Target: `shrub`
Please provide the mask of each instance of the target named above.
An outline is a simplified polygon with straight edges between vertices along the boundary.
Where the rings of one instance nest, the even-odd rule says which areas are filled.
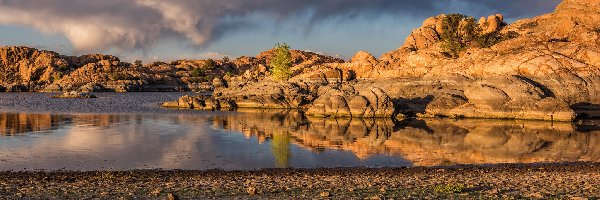
[[[484,34],[474,18],[461,14],[450,14],[445,18],[443,20],[443,25],[442,27],[444,31],[441,36],[442,45],[441,46],[443,52],[448,54],[453,57],[457,57],[463,51],[470,47],[488,48],[506,39],[514,38],[514,36],[506,36],[498,31]]]
[[[230,62],[230,58],[228,56],[224,56],[222,60],[224,64],[225,63],[229,63]]]
[[[206,76],[206,74],[205,70],[204,70],[200,68],[194,68],[191,73],[190,75],[193,77],[199,77]]]
[[[121,78],[120,74],[116,73],[111,73],[110,75],[110,79],[114,81],[121,80]]]
[[[449,14],[443,19],[442,28],[444,31],[441,36],[442,40],[442,49],[444,52],[449,54],[453,57],[457,57],[459,53],[466,49],[468,45],[469,40],[473,38],[473,36],[476,31],[475,25],[475,21],[472,17],[468,17],[462,14]],[[460,31],[460,22],[466,19],[468,24],[464,26],[470,31]]]
[[[204,64],[204,68],[211,70],[214,70],[216,68],[216,64],[214,60],[213,59],[210,59],[206,60]]]
[[[443,185],[437,185],[433,188],[434,192],[439,193],[445,194],[460,193],[464,191],[465,189],[464,185],[460,184],[445,184]]]
[[[139,67],[143,66],[143,64],[141,60],[137,60],[134,62],[134,66]]]
[[[284,43],[285,44],[280,44],[278,43],[275,47],[275,52],[272,58],[271,59],[271,72],[276,80],[285,81],[289,80],[290,79],[292,75],[291,71],[292,63],[292,59],[290,51],[290,46]]]
[[[70,70],[70,67],[66,64],[62,63],[58,65],[58,70],[60,71],[64,71],[62,72]]]
[[[57,81],[61,79],[62,79],[62,74],[56,73],[52,75],[52,82]]]
[[[477,46],[481,48],[488,48],[500,42],[505,39],[504,38],[503,35],[498,32],[500,31],[495,31],[490,33],[484,34],[482,34],[477,37]]]

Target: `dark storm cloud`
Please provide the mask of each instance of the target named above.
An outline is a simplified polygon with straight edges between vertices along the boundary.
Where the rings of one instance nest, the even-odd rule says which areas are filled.
[[[165,36],[175,36],[192,41],[195,46],[203,46],[210,43],[221,35],[242,30],[246,26],[267,21],[275,21],[294,23],[290,18],[300,16],[309,20],[309,26],[313,26],[321,21],[337,17],[347,20],[351,20],[361,16],[369,17],[387,15],[402,17],[410,16],[419,18],[446,12],[446,8],[455,5],[462,5],[467,13],[477,13],[491,12],[503,13],[512,18],[528,16],[550,11],[560,2],[556,0],[514,0],[510,1],[490,0],[468,0],[464,1],[452,0],[445,1],[433,0],[256,0],[92,0],[0,0],[0,24],[26,26],[48,33],[59,33],[65,35],[77,50],[84,51],[100,50],[114,48],[127,50],[144,48],[150,46]]]

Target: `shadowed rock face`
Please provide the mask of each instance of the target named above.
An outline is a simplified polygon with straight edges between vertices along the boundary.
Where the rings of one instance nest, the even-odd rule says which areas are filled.
[[[555,123],[539,121],[483,120],[466,120],[434,119],[395,121],[382,119],[376,120],[368,119],[348,118],[330,119],[306,117],[297,111],[283,111],[277,112],[252,110],[239,114],[215,117],[215,126],[240,132],[248,136],[256,136],[260,142],[273,138],[277,134],[288,134],[291,142],[300,146],[317,151],[321,149],[335,149],[352,151],[356,156],[363,159],[380,154],[400,156],[412,162],[416,166],[433,166],[455,164],[518,163],[584,161],[600,162],[600,130],[595,120],[578,125],[567,123]]]

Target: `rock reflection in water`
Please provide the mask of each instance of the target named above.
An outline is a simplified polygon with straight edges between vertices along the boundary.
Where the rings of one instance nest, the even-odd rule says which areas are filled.
[[[196,115],[178,114],[66,114],[62,115],[44,114],[0,113],[0,170],[19,170],[24,168],[47,169],[73,169],[77,170],[157,168],[176,169],[250,169],[280,167],[317,167],[388,166],[392,167],[407,166],[432,166],[458,164],[510,163],[581,161],[600,162],[600,127],[593,120],[574,124],[531,121],[464,120],[440,119],[415,119],[400,121],[384,120],[307,118],[299,111],[264,112],[256,110],[252,112],[202,113]]]
[[[213,169],[244,170],[281,167],[310,168],[319,167],[343,167],[410,166],[407,161],[399,157],[376,156],[366,160],[361,160],[355,157],[352,152],[324,150],[318,153],[293,145],[292,135],[282,129],[269,131],[269,140],[262,139],[262,144],[253,139],[244,138],[244,135],[213,127],[227,126],[227,120],[222,120],[223,116],[238,115],[234,113],[222,114],[224,113],[201,112],[196,114],[65,114],[61,115],[45,114],[0,114],[2,134],[0,140],[0,170],[27,170],[36,169],[55,170],[59,169],[76,170],[137,169],[159,168],[168,169]],[[265,123],[270,123],[278,120],[270,120]]]
[[[12,136],[34,132],[46,132],[58,129],[66,125],[100,127],[107,127],[119,123],[128,122],[133,120],[137,121],[141,121],[141,116],[118,115],[106,114],[93,114],[71,115],[58,115],[47,113],[42,114],[28,113],[0,113],[0,135],[5,136]]]
[[[245,113],[215,117],[215,125],[221,128],[243,132],[247,137],[256,136],[261,143],[268,139],[274,139],[273,148],[283,150],[281,143],[287,141],[314,151],[325,149],[335,149],[352,151],[356,156],[362,159],[381,154],[404,157],[416,166],[430,166],[460,164],[515,163],[585,161],[600,162],[600,130],[595,121],[588,121],[582,124],[560,123],[537,121],[422,119],[414,119],[397,122],[391,120],[333,119],[307,118],[297,111],[245,111]],[[281,151],[276,157],[284,161],[289,154]]]
[[[50,114],[26,114],[4,113],[0,113],[0,135],[7,136],[30,132],[47,131],[55,129],[62,123],[69,121],[69,119],[65,117],[58,116],[54,116]]]

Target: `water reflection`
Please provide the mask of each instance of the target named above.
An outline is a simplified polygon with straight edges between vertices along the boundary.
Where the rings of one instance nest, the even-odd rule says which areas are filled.
[[[75,170],[164,168],[165,169],[212,169],[217,168],[233,170],[284,167],[305,167],[382,166],[407,166],[411,164],[405,160],[397,157],[376,156],[367,160],[359,160],[351,152],[337,151],[324,151],[317,153],[295,146],[291,142],[291,135],[285,131],[269,133],[269,139],[248,138],[238,132],[232,132],[215,127],[227,126],[227,121],[222,121],[224,115],[206,112],[193,115],[183,114],[68,114],[60,115],[40,114],[3,113],[3,122],[0,127],[6,134],[0,135],[0,170],[64,169]]]
[[[0,135],[15,135],[23,133],[41,131],[46,131],[56,129],[61,123],[65,123],[69,121],[68,119],[60,116],[53,116],[50,114],[22,114],[4,113],[0,113]]]
[[[73,169],[77,170],[161,168],[174,169],[250,169],[280,167],[404,166],[432,166],[456,164],[513,163],[582,161],[600,162],[600,127],[595,120],[576,123],[557,123],[532,121],[464,120],[438,119],[415,119],[402,121],[363,119],[329,119],[309,118],[297,111],[256,111],[237,113],[161,114],[46,114],[0,113],[0,170],[45,169]]]
[[[391,120],[337,119],[327,119],[307,118],[296,111],[281,111],[277,113],[256,112],[246,111],[246,114],[222,116],[215,119],[222,121],[214,124],[225,124],[222,128],[239,131],[248,136],[257,136],[261,142],[268,138],[278,140],[279,135],[289,135],[290,142],[314,151],[325,149],[336,149],[350,151],[362,159],[381,154],[405,158],[417,166],[431,166],[457,164],[518,163],[546,162],[585,161],[600,162],[600,130],[596,121],[581,122],[577,124],[536,121],[424,119],[395,122]]]

